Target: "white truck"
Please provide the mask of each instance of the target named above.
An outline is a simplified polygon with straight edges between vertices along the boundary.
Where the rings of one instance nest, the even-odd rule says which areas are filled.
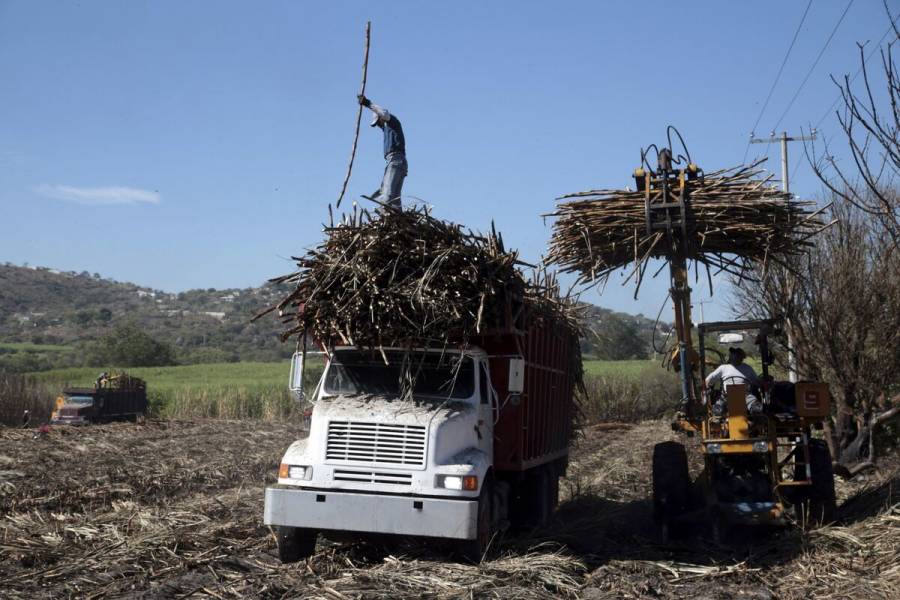
[[[535,324],[528,328],[480,336],[478,345],[462,350],[433,349],[372,351],[349,347],[334,347],[327,355],[325,370],[310,400],[314,403],[308,437],[294,442],[283,455],[276,484],[266,489],[264,522],[276,528],[281,562],[294,562],[314,553],[318,533],[390,534],[455,540],[465,558],[480,560],[495,531],[506,525],[523,526],[545,524],[557,502],[559,477],[565,474],[572,417],[578,340],[564,329]],[[401,378],[415,380],[411,393],[401,393]],[[298,355],[292,377],[302,369],[303,360]]]

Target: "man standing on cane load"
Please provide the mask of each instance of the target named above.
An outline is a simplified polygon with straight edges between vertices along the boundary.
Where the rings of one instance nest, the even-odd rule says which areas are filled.
[[[405,151],[405,140],[401,124],[398,118],[390,113],[385,109],[373,103],[363,95],[358,95],[359,104],[370,109],[374,114],[370,127],[378,126],[383,130],[384,138],[384,153],[386,165],[383,181],[380,189],[373,194],[371,198],[395,208],[401,209],[401,193],[403,181],[407,174],[408,168]]]

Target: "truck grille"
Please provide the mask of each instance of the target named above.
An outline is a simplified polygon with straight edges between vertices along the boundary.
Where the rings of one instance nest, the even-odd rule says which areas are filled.
[[[425,461],[426,426],[340,421],[331,421],[329,425],[326,448],[326,460],[360,463],[377,463],[408,466],[423,466]]]
[[[409,486],[412,482],[412,474],[408,473],[391,473],[350,470],[334,469],[334,481],[344,481],[379,484],[396,484]]]

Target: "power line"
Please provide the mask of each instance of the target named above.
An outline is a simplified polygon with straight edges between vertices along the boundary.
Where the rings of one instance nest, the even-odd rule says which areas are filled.
[[[864,67],[884,42],[888,35],[893,31],[895,18],[877,43],[872,49],[866,57],[863,64],[857,70],[848,83],[852,85],[862,72]],[[825,112],[812,129],[817,130],[828,116],[830,115],[837,104],[843,98],[843,94],[839,93],[832,104]],[[791,178],[793,179],[804,157],[800,155],[791,172]]]
[[[803,14],[780,66],[762,107],[757,117],[751,130],[751,139],[768,105],[776,86],[779,81],[792,50],[812,4],[812,0],[810,0]],[[742,163],[746,163],[746,161],[750,146],[749,139],[747,145]]]
[[[867,64],[869,60],[881,46],[885,39],[893,30],[893,23],[892,23],[876,45],[873,48],[865,59],[864,64]],[[826,119],[837,104],[842,99],[842,94],[838,94],[835,100],[829,108],[823,115],[817,123],[816,128]],[[862,72],[863,67],[862,64],[850,80],[851,85]]]
[[[787,114],[792,107],[794,103],[812,74],[815,68],[830,44],[835,34],[855,0],[850,0],[847,5],[838,21],[832,30],[829,36],[803,80],[786,108],[771,131],[776,131]]]

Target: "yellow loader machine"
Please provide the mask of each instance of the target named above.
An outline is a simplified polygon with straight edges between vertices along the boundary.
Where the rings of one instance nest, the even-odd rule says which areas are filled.
[[[654,446],[652,471],[654,515],[666,539],[670,526],[680,520],[703,515],[712,525],[717,539],[725,526],[734,523],[786,523],[786,511],[792,507],[800,523],[827,522],[835,517],[834,479],[827,444],[811,437],[812,430],[820,429],[830,410],[829,391],[826,384],[810,382],[791,383],[774,380],[768,369],[774,361],[769,346],[769,336],[777,332],[777,323],[769,320],[705,323],[698,325],[698,350],[694,348],[687,260],[688,236],[696,236],[691,215],[691,187],[703,181],[703,172],[693,163],[674,169],[671,150],[666,147],[659,151],[657,170],[638,168],[634,174],[638,190],[644,191],[647,234],[663,232],[666,242],[677,342],[671,357],[673,367],[679,372],[683,399],[672,428],[698,440],[705,467],[695,481],[691,480],[685,446],[672,440]],[[737,342],[752,331],[762,364],[762,375],[750,385],[747,378],[724,378],[722,390],[706,389],[706,336],[720,334],[720,342]]]

